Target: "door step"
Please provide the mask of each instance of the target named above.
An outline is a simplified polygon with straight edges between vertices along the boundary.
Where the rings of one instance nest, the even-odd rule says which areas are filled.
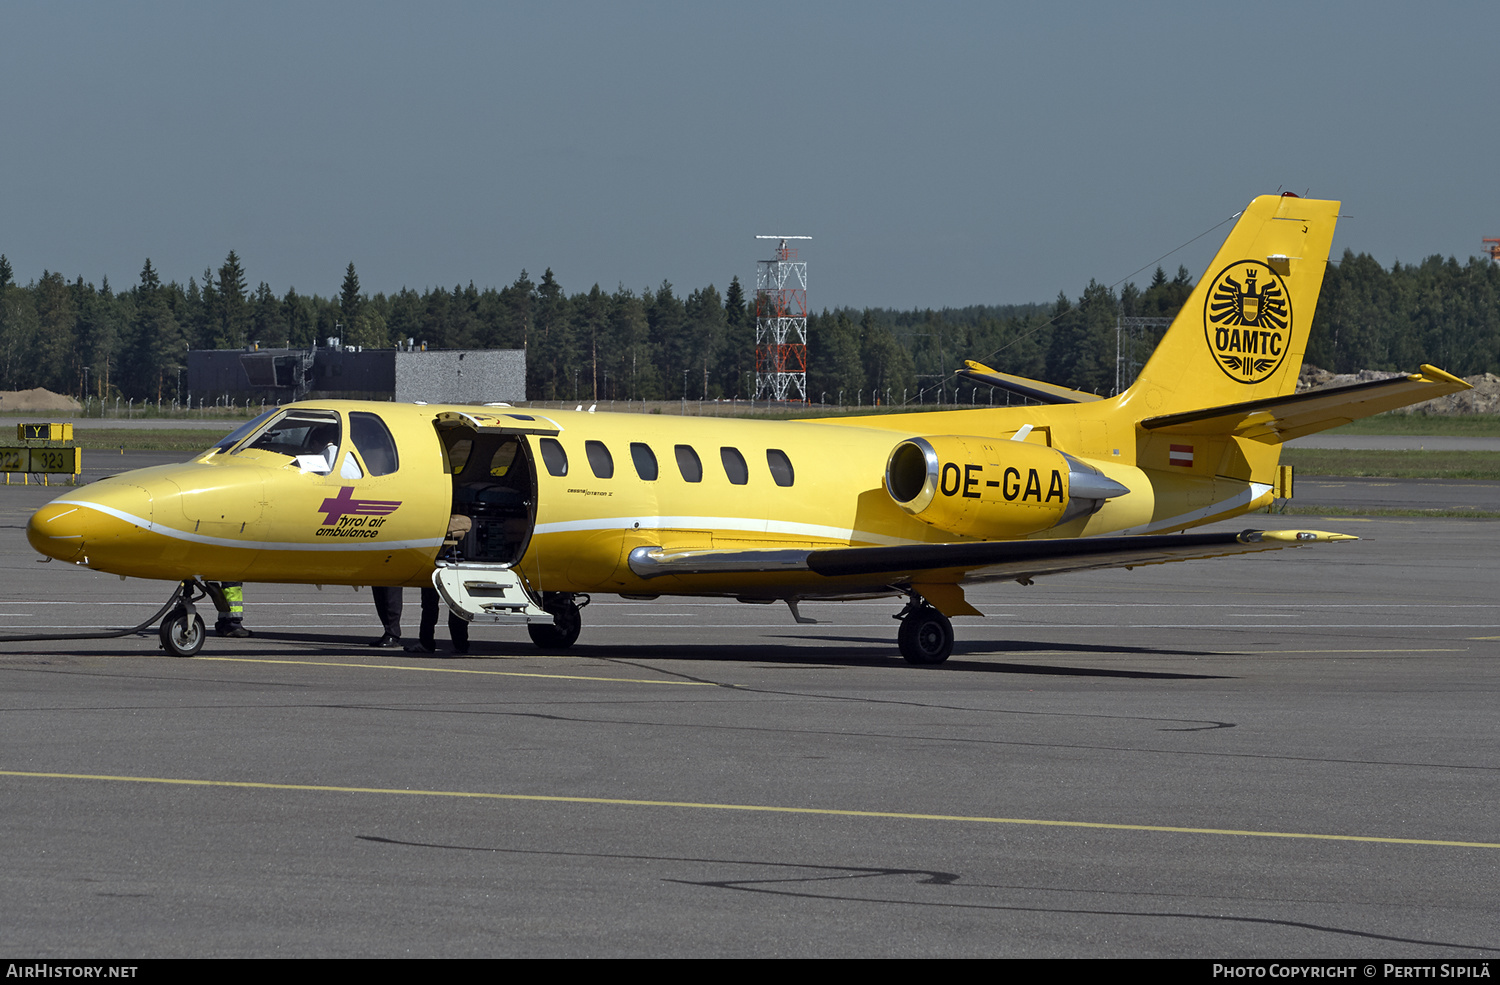
[[[445,564],[441,563],[432,576],[433,584],[450,609],[468,621],[481,624],[554,624],[554,617],[543,609],[520,575],[509,566],[468,563]]]

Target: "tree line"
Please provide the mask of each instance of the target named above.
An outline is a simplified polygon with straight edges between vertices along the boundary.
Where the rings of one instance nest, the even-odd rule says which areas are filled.
[[[222,265],[185,284],[163,282],[148,258],[137,283],[122,291],[49,271],[25,286],[14,283],[10,261],[0,254],[0,390],[42,387],[66,394],[170,401],[179,398],[188,349],[323,345],[330,338],[371,349],[415,342],[433,348],[526,348],[529,397],[542,400],[745,399],[754,393],[755,304],[735,276],[722,295],[713,284],[681,294],[666,280],[654,289],[566,292],[548,268],[536,282],[525,271],[503,288],[464,286],[367,294],[350,262],[337,297],[274,292],[264,280],[250,290],[241,259],[232,250]],[[1119,292],[1092,281],[1076,300],[1061,291],[1053,304],[908,310],[842,308],[809,315],[808,380],[809,399],[834,404],[988,402],[991,394],[953,376],[965,359],[978,359],[1000,370],[1107,395],[1116,384],[1117,322],[1121,316],[1171,318],[1194,286],[1185,267],[1170,279],[1159,267],[1146,288],[1127,282]],[[1486,259],[1430,259],[1385,269],[1369,255],[1346,252],[1341,261],[1328,265],[1307,360],[1340,373],[1363,369],[1407,370],[1428,361],[1461,375],[1500,371],[1500,268]]]

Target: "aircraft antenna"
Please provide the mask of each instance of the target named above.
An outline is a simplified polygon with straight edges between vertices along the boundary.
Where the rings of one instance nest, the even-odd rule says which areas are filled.
[[[778,244],[773,259],[757,261],[755,310],[756,316],[755,368],[756,372],[754,399],[808,402],[806,378],[807,358],[807,262],[799,258],[797,249],[787,247],[788,240],[810,240],[811,236],[757,235],[756,239],[776,240]]]

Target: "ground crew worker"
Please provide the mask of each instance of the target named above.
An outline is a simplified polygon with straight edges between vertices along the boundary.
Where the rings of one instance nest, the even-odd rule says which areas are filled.
[[[217,582],[216,584],[220,590],[227,605],[227,611],[219,611],[215,626],[215,632],[219,637],[244,638],[252,636],[252,632],[243,627],[243,582]]]

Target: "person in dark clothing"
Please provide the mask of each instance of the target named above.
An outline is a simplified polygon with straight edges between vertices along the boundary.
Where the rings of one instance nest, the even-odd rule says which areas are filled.
[[[421,617],[419,625],[419,642],[405,647],[407,653],[438,653],[435,638],[435,629],[442,600],[437,590],[430,586],[422,586],[421,591]],[[450,610],[448,616],[448,627],[454,650],[458,654],[468,653],[468,622]]]
[[[377,613],[383,628],[382,636],[368,642],[371,647],[391,647],[400,645],[400,624],[403,607],[403,588],[396,586],[373,586],[372,591]]]
[[[404,648],[409,653],[436,653],[435,629],[442,600],[436,588],[429,584],[421,587],[421,619],[419,625],[419,641]],[[472,521],[467,515],[453,514],[450,519],[442,553],[449,560],[456,557],[459,543],[472,527]],[[449,608],[448,626],[455,653],[464,654],[468,652],[468,622]]]

